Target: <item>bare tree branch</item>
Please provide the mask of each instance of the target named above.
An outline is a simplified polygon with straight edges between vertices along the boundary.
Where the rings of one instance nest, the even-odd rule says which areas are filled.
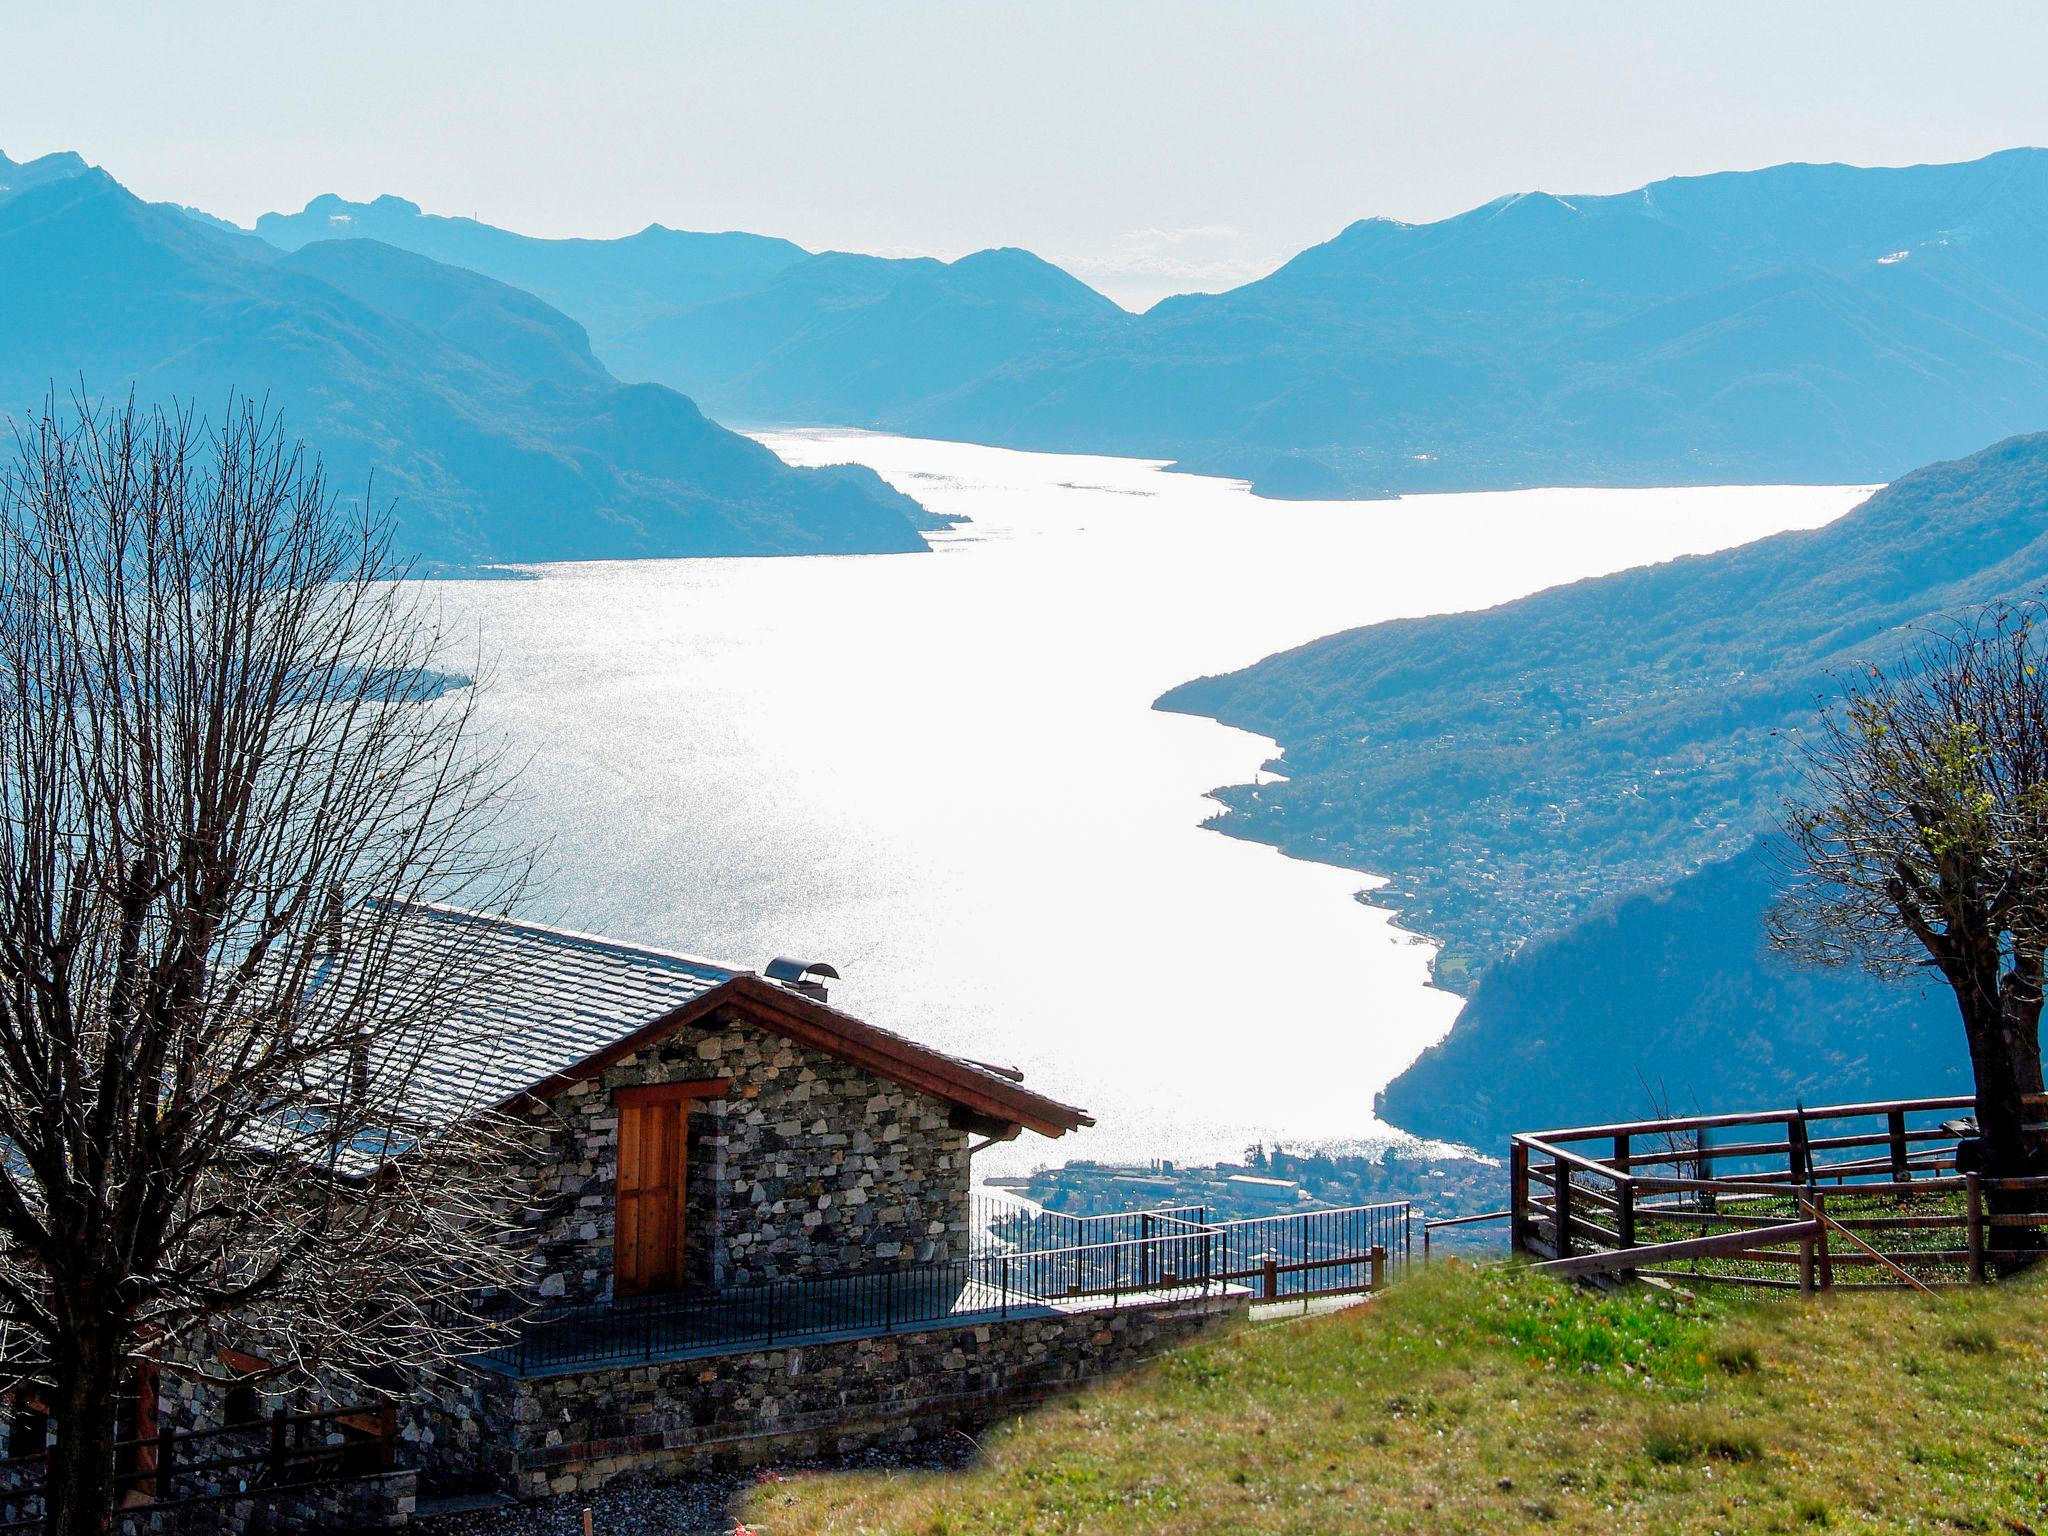
[[[0,1370],[39,1387],[58,1424],[46,1518],[52,1531],[105,1528],[111,1398],[125,1361],[145,1343],[228,1317],[253,1350],[298,1371],[379,1384],[472,1351],[491,1336],[476,1299],[519,1284],[501,1126],[480,1106],[422,1097],[422,1064],[483,1043],[450,1038],[456,989],[473,981],[462,955],[401,952],[406,905],[437,900],[502,911],[528,866],[506,819],[506,777],[474,726],[474,689],[436,690],[450,638],[392,560],[387,520],[340,507],[316,462],[258,407],[234,402],[216,430],[186,414],[52,407],[19,435],[14,461],[0,472]]]

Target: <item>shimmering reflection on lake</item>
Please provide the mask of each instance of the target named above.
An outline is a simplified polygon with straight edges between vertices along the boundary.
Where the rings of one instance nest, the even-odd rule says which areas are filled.
[[[1021,1065],[1033,1085],[1091,1108],[1101,1126],[1056,1145],[1029,1138],[982,1155],[987,1172],[1076,1157],[1229,1156],[1259,1136],[1301,1141],[1374,1139],[1373,1093],[1452,1023],[1458,1000],[1428,986],[1429,947],[1352,897],[1370,878],[1201,831],[1210,787],[1249,779],[1273,750],[1266,740],[1149,708],[1166,687],[1364,621],[1488,605],[1558,582],[1831,520],[1864,494],[1840,487],[1524,491],[1354,503],[1263,502],[1232,482],[1174,474],[1145,461],[1038,454],[835,431],[763,434],[791,463],[865,462],[935,510],[973,518],[927,555],[781,560],[654,561],[541,567],[536,581],[450,585],[442,593],[492,658],[485,717],[532,757],[525,814],[554,847],[534,916],[756,966],[778,952],[833,961],[845,975],[833,999],[858,1015],[963,1054]]]

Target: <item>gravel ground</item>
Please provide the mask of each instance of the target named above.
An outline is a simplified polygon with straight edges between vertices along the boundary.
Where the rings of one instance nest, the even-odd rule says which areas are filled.
[[[967,1435],[953,1434],[934,1440],[858,1454],[826,1462],[793,1464],[744,1473],[706,1474],[670,1483],[619,1483],[592,1494],[570,1495],[533,1503],[423,1518],[410,1527],[424,1536],[581,1536],[581,1513],[586,1506],[592,1511],[594,1536],[729,1536],[735,1525],[735,1511],[742,1494],[760,1482],[827,1471],[902,1469],[956,1470],[971,1464],[979,1449]]]

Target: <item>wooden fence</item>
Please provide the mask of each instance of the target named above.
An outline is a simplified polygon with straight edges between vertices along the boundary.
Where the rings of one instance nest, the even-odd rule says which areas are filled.
[[[2048,1217],[2048,1178],[1990,1179],[1957,1171],[1958,1119],[1975,1109],[1972,1097],[1888,1101],[1641,1121],[1521,1134],[1511,1140],[1511,1247],[1559,1272],[1640,1275],[1771,1288],[1889,1288],[1968,1283],[2005,1264],[2039,1256]]]

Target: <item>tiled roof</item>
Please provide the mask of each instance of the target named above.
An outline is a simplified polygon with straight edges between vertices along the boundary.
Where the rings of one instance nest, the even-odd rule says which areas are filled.
[[[421,1033],[428,1041],[416,1065],[409,1063],[417,1104],[424,1110],[456,1114],[499,1104],[540,1086],[623,1037],[745,973],[698,958],[455,908],[413,903],[393,933],[390,972],[441,977],[434,994],[461,997],[454,1017],[429,1021]],[[315,995],[341,977],[325,973],[314,980]]]
[[[388,937],[393,949],[380,971],[403,993],[407,977],[436,998],[459,997],[453,1017],[422,1018],[408,1046],[388,1037],[372,1051],[409,1075],[415,1110],[431,1117],[453,1118],[531,1094],[547,1097],[638,1043],[635,1039],[678,1012],[728,999],[767,1027],[989,1117],[1054,1134],[1093,1122],[1083,1112],[1025,1089],[1013,1078],[852,1018],[742,970],[681,954],[454,908],[415,903],[404,908],[402,922],[367,925]],[[311,1001],[346,1006],[359,983],[354,948],[346,940],[332,970],[314,978]]]

